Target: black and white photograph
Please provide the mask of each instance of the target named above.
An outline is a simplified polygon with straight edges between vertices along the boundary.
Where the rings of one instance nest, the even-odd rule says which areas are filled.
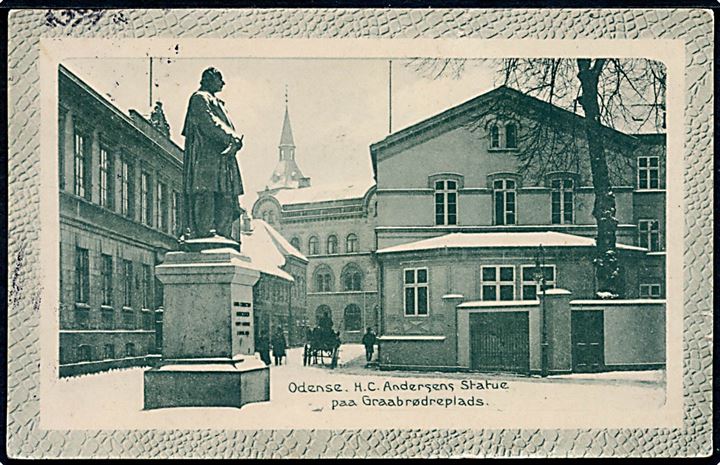
[[[686,288],[688,191],[682,178],[687,166],[682,41],[587,41],[380,40],[147,38],[53,39],[41,42],[40,99],[39,257],[43,265],[39,298],[40,428],[54,431],[187,430],[269,434],[291,429],[288,441],[240,456],[376,457],[392,449],[391,456],[550,456],[541,432],[502,440],[501,449],[435,451],[382,443],[388,431],[500,430],[543,431],[577,430],[636,431],[682,427],[688,365],[683,334],[688,315]],[[549,441],[568,442],[563,455],[636,455],[644,446],[610,446],[557,436]],[[335,436],[335,430],[358,430],[367,451],[342,453],[349,436]],[[102,456],[152,457],[145,445],[125,456],[125,445]],[[72,12],[50,11],[45,21],[83,20]],[[96,21],[127,19],[127,13],[108,11]],[[167,457],[196,457],[174,450]],[[91,457],[78,444],[75,456]]]

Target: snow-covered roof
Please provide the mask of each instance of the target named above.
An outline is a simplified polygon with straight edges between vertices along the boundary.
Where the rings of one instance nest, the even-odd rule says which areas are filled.
[[[253,219],[251,222],[253,228],[262,227],[282,251],[287,255],[289,255],[299,259],[307,263],[308,259],[288,241],[275,229],[262,219]]]
[[[359,182],[347,185],[327,186],[316,186],[294,189],[285,189],[277,192],[273,195],[281,205],[308,203],[339,200],[356,199],[362,199],[370,188],[375,184],[371,179],[363,182]]]
[[[268,224],[261,220],[252,220],[252,233],[248,234],[243,234],[241,239],[241,250],[243,254],[250,258],[250,266],[260,272],[290,281],[294,281],[292,276],[282,269],[286,262],[286,259],[282,249],[274,238],[273,233],[278,234]]]
[[[454,233],[404,244],[389,247],[378,250],[378,254],[387,253],[417,251],[450,248],[492,248],[515,247],[537,247],[541,245],[545,247],[595,247],[595,240],[592,238],[551,231],[545,232],[501,232],[479,233]],[[618,243],[616,248],[627,250],[647,251],[647,249]]]

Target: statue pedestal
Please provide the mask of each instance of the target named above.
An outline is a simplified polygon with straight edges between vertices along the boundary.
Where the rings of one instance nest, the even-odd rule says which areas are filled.
[[[185,406],[226,406],[239,407],[250,402],[269,401],[269,368],[254,356],[253,303],[253,286],[260,277],[259,272],[249,267],[249,259],[232,248],[210,248],[203,250],[167,253],[164,264],[156,266],[156,276],[164,284],[163,358],[160,366],[146,371],[144,375],[144,409]]]

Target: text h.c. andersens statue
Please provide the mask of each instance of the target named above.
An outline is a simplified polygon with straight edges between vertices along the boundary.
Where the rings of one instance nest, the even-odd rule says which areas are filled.
[[[190,97],[182,134],[185,138],[183,181],[184,203],[183,214],[183,240],[213,237],[216,234],[230,239],[232,234],[232,223],[242,215],[238,197],[244,193],[242,180],[235,154],[243,147],[243,136],[236,133],[235,129],[226,112],[223,101],[216,97],[216,93],[221,91],[225,83],[219,70],[211,66],[202,73],[200,88]]]

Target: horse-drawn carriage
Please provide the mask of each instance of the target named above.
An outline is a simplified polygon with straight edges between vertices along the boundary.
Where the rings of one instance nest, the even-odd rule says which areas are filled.
[[[329,361],[330,368],[336,368],[340,350],[340,341],[339,334],[332,330],[332,322],[319,321],[319,326],[310,330],[307,336],[307,341],[304,347],[303,362],[305,366],[309,365],[320,364],[326,365]]]

